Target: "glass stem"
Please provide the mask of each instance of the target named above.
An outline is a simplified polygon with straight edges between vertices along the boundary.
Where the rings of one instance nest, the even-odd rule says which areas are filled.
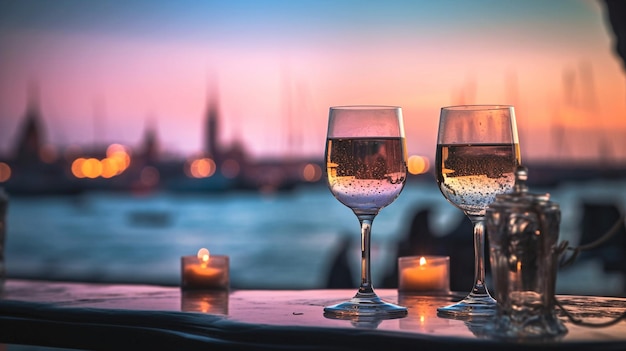
[[[485,240],[484,225],[484,216],[476,216],[470,215],[469,218],[473,224],[475,265],[474,284],[470,296],[474,296],[478,297],[483,296],[490,296],[485,283],[485,259],[484,244]]]
[[[370,258],[371,236],[371,228],[374,216],[358,216],[361,227],[361,281],[357,297],[360,295],[374,295],[374,292],[371,279]]]

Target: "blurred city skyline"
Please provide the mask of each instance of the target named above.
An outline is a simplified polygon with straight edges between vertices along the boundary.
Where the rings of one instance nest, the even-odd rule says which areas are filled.
[[[601,1],[523,1],[506,3],[485,0],[470,2],[446,1],[432,2],[410,1],[375,2],[187,1],[172,3],[143,1],[88,3],[77,0],[43,1],[0,1],[0,143],[0,154],[10,153],[27,109],[29,84],[36,83],[46,142],[58,145],[121,143],[136,147],[150,125],[156,128],[162,151],[184,155],[203,151],[203,131],[208,104],[214,97],[220,114],[220,142],[241,141],[252,156],[292,155],[322,155],[329,105],[367,104],[399,105],[403,108],[409,153],[433,157],[440,106],[457,104],[496,103],[515,105],[523,158],[579,160],[599,159],[626,161],[626,75],[613,49],[614,42]]]

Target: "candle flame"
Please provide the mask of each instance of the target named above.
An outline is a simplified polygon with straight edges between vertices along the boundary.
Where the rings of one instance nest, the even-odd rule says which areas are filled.
[[[205,248],[201,248],[198,252],[197,255],[198,259],[204,264],[208,263],[208,262],[210,258],[210,254],[209,250]]]
[[[426,261],[425,257],[421,257],[419,261],[419,265],[422,266],[426,265],[427,261]]]

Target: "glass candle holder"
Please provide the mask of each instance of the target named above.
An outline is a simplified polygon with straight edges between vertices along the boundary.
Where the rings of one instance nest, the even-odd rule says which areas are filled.
[[[398,258],[398,290],[402,292],[415,292],[433,294],[448,294],[450,289],[450,283],[449,272],[450,268],[448,256],[406,256]]]
[[[229,277],[229,256],[215,255],[208,256],[208,249],[204,255],[201,249],[197,256],[183,256],[181,259],[181,289],[229,289],[230,280]]]

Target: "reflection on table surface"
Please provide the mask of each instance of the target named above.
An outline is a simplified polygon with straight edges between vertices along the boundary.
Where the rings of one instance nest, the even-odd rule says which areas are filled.
[[[323,306],[343,300],[355,292],[350,290],[282,290],[182,291],[177,287],[75,283],[16,280],[7,280],[0,302],[0,316],[19,312],[23,302],[42,303],[64,311],[85,310],[92,311],[106,310],[110,313],[117,311],[133,311],[135,317],[145,311],[175,312],[179,316],[193,316],[198,324],[198,316],[211,314],[204,320],[208,325],[216,321],[242,323],[270,327],[306,327],[339,330],[365,330],[369,333],[392,333],[399,338],[416,336],[453,339],[482,340],[491,339],[484,332],[485,320],[464,321],[438,317],[436,308],[460,299],[464,296],[456,293],[439,296],[430,296],[398,294],[396,290],[381,289],[377,291],[381,298],[407,307],[410,313],[404,318],[384,320],[341,320],[325,318],[323,314]],[[617,316],[626,309],[626,298],[589,296],[558,296],[559,301],[575,316],[590,322],[601,322]],[[608,343],[619,343],[626,348],[626,320],[609,327],[595,328],[574,325],[561,314],[569,332],[557,341],[562,346],[581,342]],[[18,307],[10,305],[17,303]]]

